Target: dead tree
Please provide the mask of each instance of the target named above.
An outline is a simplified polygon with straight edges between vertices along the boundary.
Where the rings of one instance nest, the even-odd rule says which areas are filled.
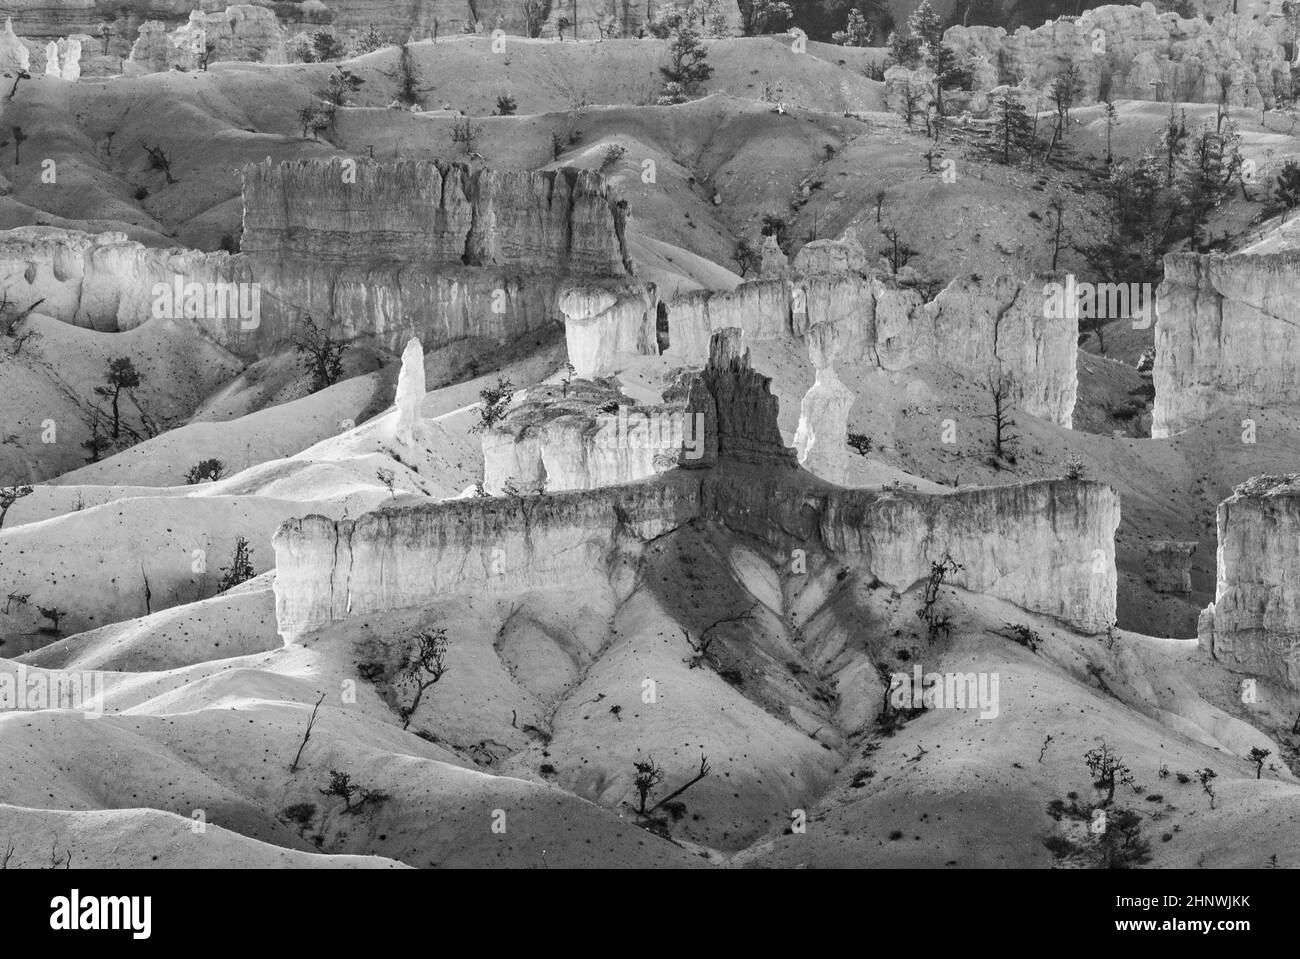
[[[1000,372],[986,381],[985,387],[993,401],[993,412],[984,416],[994,423],[994,455],[997,460],[1005,459],[1014,464],[1015,459],[1008,449],[1019,437],[1014,431],[1015,422],[1013,417],[1014,403],[1014,380],[1009,376]]]
[[[299,762],[303,751],[309,740],[317,715],[319,708],[326,694],[322,692],[313,709],[308,721],[304,735],[289,771],[293,773],[297,771]]]
[[[401,710],[403,729],[407,729],[425,691],[439,681],[449,668],[445,663],[446,647],[446,629],[441,627],[419,634],[416,638],[416,645],[411,653],[402,673],[416,684],[415,696],[410,706]]]
[[[750,618],[759,604],[754,602],[747,610],[740,614],[718,620],[707,626],[700,635],[698,642],[692,642],[688,632],[685,628],[681,627],[685,638],[693,653],[691,658],[683,661],[692,669],[697,668],[707,661],[717,670],[717,663],[709,657],[709,651],[715,639],[710,635],[718,627],[732,623],[740,622]]]
[[[659,801],[649,810],[649,814],[653,814],[658,809],[682,794],[692,786],[700,781],[708,775],[710,767],[706,756],[702,754],[699,772],[690,780]]]
[[[177,182],[173,176],[171,169],[171,159],[159,145],[151,147],[146,144],[145,148],[150,158],[150,168],[163,170],[167,184],[173,184]]]

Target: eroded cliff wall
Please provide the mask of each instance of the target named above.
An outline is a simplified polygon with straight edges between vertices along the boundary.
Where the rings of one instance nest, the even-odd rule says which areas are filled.
[[[924,363],[941,365],[980,382],[999,370],[1013,378],[1016,401],[1028,412],[1063,426],[1070,426],[1077,395],[1077,317],[1046,317],[1043,277],[957,278],[930,303],[916,290],[901,288],[886,279],[854,273],[808,275],[791,280],[770,279],[744,283],[732,291],[698,291],[666,303],[670,342],[665,354],[693,367],[705,364],[709,339],[717,329],[733,327],[743,330],[746,338],[758,341],[795,337],[805,341],[811,327],[833,323],[835,330],[818,349],[826,355],[821,367],[840,360],[842,367],[863,364],[895,372]]]
[[[1150,2],[1140,6],[1114,5],[1096,7],[1077,17],[1063,17],[1031,30],[1023,26],[1011,35],[999,26],[950,27],[944,40],[960,57],[973,57],[976,88],[983,90],[1005,84],[1041,89],[1072,63],[1079,69],[1083,103],[1113,98],[1217,103],[1226,95],[1229,105],[1254,107],[1275,102],[1275,83],[1290,84],[1290,73],[1282,43],[1295,37],[1295,23],[1279,16],[1218,13],[1211,24],[1203,18],[1184,19],[1173,13],[1159,14]]]
[[[1173,254],[1166,256],[1164,280],[1157,292],[1152,436],[1161,437],[1185,430],[1222,411],[1300,403],[1300,327],[1294,320],[1295,305],[1300,296],[1300,251],[1269,254]]]
[[[633,272],[623,237],[625,210],[600,174],[571,168],[542,172],[504,171],[426,160],[382,161],[334,158],[261,163],[246,167],[243,173],[244,229],[240,250],[254,257],[342,264],[365,260],[558,272],[584,276],[624,277]]]
[[[626,571],[641,541],[701,518],[755,539],[784,555],[794,548],[830,551],[903,591],[928,575],[930,563],[948,555],[964,566],[950,582],[1011,601],[1088,631],[1099,631],[1115,618],[1114,534],[1119,522],[1118,494],[1105,485],[1084,481],[1050,481],[941,494],[832,488],[796,466],[793,451],[781,445],[768,379],[750,369],[738,330],[715,335],[708,365],[692,384],[687,408],[706,414],[709,453],[699,461],[638,484],[554,495],[472,499],[376,513],[340,523],[314,515],[283,524],[274,537],[278,629],[288,642],[327,623],[361,613],[423,605],[454,592],[525,589],[566,584],[593,571]]]
[[[462,0],[416,0],[400,4],[389,0],[330,0],[325,5],[292,0],[268,0],[257,5],[269,7],[288,27],[309,31],[325,23],[344,33],[363,30],[373,25],[378,32],[396,41],[460,35],[476,18],[487,32],[499,27],[512,34],[525,34],[527,27],[524,6],[512,0],[478,0],[472,5]],[[114,33],[114,53],[124,56],[143,22],[161,20],[170,30],[185,24],[193,10],[209,13],[225,11],[227,0],[13,0],[5,7],[13,16],[16,28],[23,36],[48,37],[84,32],[97,36],[101,24],[108,21]],[[675,6],[688,6],[660,0],[632,3],[621,0],[577,0],[578,36],[587,39],[599,38],[598,22],[608,36],[637,36],[648,18],[658,19]],[[736,0],[722,0],[719,9],[726,22],[738,32],[740,17]],[[542,35],[555,36],[554,20],[561,12],[573,20],[573,4],[554,4]],[[572,29],[565,27],[565,39],[572,39]]]
[[[1217,509],[1218,550],[1215,601],[1202,612],[1197,630],[1202,648],[1236,668],[1300,689],[1300,552],[1300,474],[1257,477],[1238,487]]]
[[[467,336],[504,340],[555,321],[558,295],[573,281],[565,276],[457,266],[430,269],[418,264],[360,263],[344,266],[294,260],[272,260],[241,254],[148,248],[118,233],[90,234],[45,227],[27,227],[0,233],[0,282],[21,308],[43,299],[37,311],[69,323],[105,331],[130,330],[154,315],[156,285],[183,292],[196,283],[204,305],[188,317],[218,344],[245,358],[266,356],[296,339],[308,314],[318,323],[333,318],[332,335],[348,339],[369,338],[375,345],[398,354],[412,336],[433,348]],[[258,290],[256,315],[209,307],[208,292],[231,285],[251,303],[253,283]],[[184,298],[170,297],[178,318],[183,318]]]

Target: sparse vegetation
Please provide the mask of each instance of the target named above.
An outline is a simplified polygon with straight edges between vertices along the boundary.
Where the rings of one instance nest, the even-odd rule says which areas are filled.
[[[359,813],[368,805],[379,805],[390,798],[386,793],[369,789],[351,782],[350,774],[332,769],[329,771],[330,780],[327,786],[319,790],[325,796],[336,796],[344,800],[345,806],[344,811],[353,814]]]
[[[185,480],[188,485],[196,485],[200,483],[209,481],[214,482],[218,480],[223,476],[225,467],[221,460],[214,458],[210,458],[201,461],[188,469],[185,475]]]
[[[504,419],[514,395],[514,385],[507,379],[499,377],[496,385],[483,388],[480,392],[482,407],[479,412],[479,421],[471,428],[471,432],[481,432],[493,428]]]
[[[237,536],[230,565],[221,568],[222,576],[219,581],[217,589],[218,595],[252,578],[255,574],[251,561],[252,550],[247,540],[242,536]]]
[[[404,729],[409,728],[410,722],[425,692],[439,681],[450,670],[446,663],[447,644],[445,627],[439,627],[416,634],[412,648],[400,673],[401,679],[414,685],[415,691],[412,703],[400,711]]]
[[[342,377],[343,357],[347,345],[343,341],[333,339],[327,331],[317,326],[310,314],[304,316],[300,337],[293,341],[301,360],[311,374],[310,392],[314,393],[334,385]]]

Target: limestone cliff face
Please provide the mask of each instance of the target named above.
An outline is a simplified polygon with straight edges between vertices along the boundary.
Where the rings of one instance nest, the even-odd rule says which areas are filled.
[[[1063,426],[1070,426],[1077,395],[1077,317],[1046,318],[1042,278],[957,278],[929,304],[914,290],[901,288],[881,278],[849,272],[743,283],[732,291],[700,291],[666,302],[670,341],[666,354],[688,365],[702,366],[707,359],[706,345],[715,330],[736,326],[750,340],[806,339],[811,328],[829,323],[835,328],[817,348],[825,357],[819,368],[838,359],[843,366],[864,364],[891,371],[904,370],[921,363],[938,364],[980,381],[999,370],[1013,378],[1017,402],[1028,412]]]
[[[573,569],[603,568],[616,560],[622,537],[648,538],[660,535],[698,515],[699,484],[665,482],[659,484],[539,497],[482,498],[364,515],[356,520],[333,521],[321,516],[310,516],[283,524],[274,537],[276,560],[276,607],[279,630],[286,640],[352,615],[420,605],[434,597],[459,592],[492,592],[569,585]]]
[[[328,623],[364,613],[418,606],[457,592],[510,591],[566,585],[579,570],[606,569],[636,545],[627,534],[642,538],[660,535],[697,518],[713,522],[781,549],[824,549],[902,591],[928,576],[930,564],[947,554],[965,567],[947,581],[973,591],[989,593],[1088,632],[1098,632],[1114,619],[1116,589],[1113,538],[1119,519],[1118,495],[1106,485],[1085,481],[1052,481],[942,494],[833,490],[803,481],[783,482],[752,470],[725,467],[717,471],[672,473],[647,483],[553,496],[470,500],[368,514],[357,520],[332,521],[318,515],[288,521],[274,535],[278,631],[289,641]]]
[[[372,261],[489,267],[520,271],[545,271],[596,276],[626,276],[632,272],[623,237],[625,210],[599,173],[569,168],[547,172],[502,171],[424,160],[374,161],[365,158],[345,163],[337,158],[262,163],[246,167],[243,174],[244,226],[241,250],[255,257],[339,264],[356,262],[359,253]]]
[[[477,0],[472,6],[461,0],[414,0],[408,3],[396,3],[391,0],[330,0],[326,18],[299,0],[259,3],[294,29],[310,30],[325,20],[342,33],[364,30],[370,25],[395,41],[460,35],[475,16],[487,32],[499,27],[512,34],[525,34],[526,24],[522,5],[511,0]],[[124,55],[144,21],[159,21],[169,30],[185,25],[193,10],[208,14],[225,11],[230,0],[58,0],[11,0],[6,9],[12,12],[17,29],[23,36],[47,37],[81,32],[97,36],[101,23],[109,22],[113,28],[115,52]],[[578,34],[585,39],[598,39],[597,23],[610,26],[609,36],[636,36],[643,29],[648,15],[658,20],[673,6],[687,7],[664,0],[630,3],[620,0],[579,0],[577,6]],[[719,9],[727,24],[738,34],[740,17],[736,0],[723,0]],[[557,3],[542,34],[555,36],[554,20],[560,11]],[[573,20],[572,4],[565,4],[562,12]],[[573,34],[568,26],[563,32],[567,41]]]
[[[945,41],[960,57],[973,57],[977,82],[985,89],[994,85],[1023,83],[1040,90],[1071,62],[1080,69],[1084,102],[1110,98],[1219,102],[1226,80],[1229,105],[1257,107],[1264,101],[1273,103],[1274,79],[1289,82],[1289,70],[1281,43],[1295,34],[1282,16],[1256,18],[1224,12],[1216,15],[1212,24],[1201,18],[1185,20],[1174,14],[1159,14],[1149,2],[1140,6],[1112,5],[1085,11],[1080,17],[1063,17],[1034,29],[1022,27],[1010,36],[1002,27],[953,27],[945,32]]]
[[[1215,601],[1201,613],[1198,631],[1201,647],[1234,667],[1300,689],[1300,565],[1296,548],[1300,538],[1300,474],[1279,477],[1261,476],[1241,486],[1217,508],[1218,553]]]
[[[567,353],[577,377],[590,380],[615,367],[619,354],[653,354],[656,350],[656,321],[659,301],[655,284],[640,284],[619,296],[609,289],[587,286],[569,288],[560,294],[558,306],[564,317]]]
[[[930,566],[948,554],[964,568],[951,576],[950,581],[974,592],[988,593],[1076,625],[1090,632],[1099,632],[1115,619],[1116,581],[1113,538],[1120,519],[1119,495],[1101,483],[1059,480],[927,495],[904,490],[877,494],[848,490],[830,499],[821,521],[822,536],[832,552],[865,554],[874,575],[899,590],[928,575]]]
[[[1119,522],[1118,495],[1109,487],[1086,481],[1052,481],[934,495],[915,492],[835,489],[795,466],[792,451],[781,446],[769,381],[750,369],[737,329],[716,334],[707,368],[691,385],[688,408],[709,412],[710,453],[695,464],[704,468],[675,470],[638,484],[554,495],[472,499],[372,514],[340,523],[314,515],[283,524],[274,537],[278,629],[288,642],[327,623],[361,613],[419,606],[455,592],[508,591],[571,584],[577,575],[602,570],[625,585],[641,541],[697,520],[715,523],[787,555],[789,549],[823,550],[864,568],[901,591],[928,576],[930,563],[949,555],[965,567],[949,581],[972,590],[987,592],[1088,631],[1098,631],[1115,618],[1114,534]]]
[[[172,31],[162,21],[147,21],[142,24],[131,48],[129,66],[124,64],[124,72],[131,74],[164,71],[176,68],[187,70],[200,69],[206,52],[208,63],[227,61],[285,63],[287,33],[270,8],[251,4],[235,4],[225,8],[206,12],[200,8],[192,11],[187,22]]]
[[[1223,410],[1300,403],[1300,329],[1294,321],[1295,304],[1300,293],[1300,251],[1282,253],[1221,255],[1173,254],[1166,257],[1164,281],[1157,291],[1156,358],[1152,376],[1155,389],[1152,434],[1158,438],[1182,431]]]

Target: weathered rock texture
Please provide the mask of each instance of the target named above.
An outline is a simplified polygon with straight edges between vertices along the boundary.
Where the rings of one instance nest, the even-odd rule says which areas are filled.
[[[833,337],[836,328],[831,324],[820,324],[810,328],[808,333],[810,359],[816,371],[814,384],[801,401],[800,418],[794,440],[800,464],[814,474],[834,483],[844,484],[848,471],[848,448],[845,441],[849,415],[856,398],[856,394],[839,380],[830,357],[832,352],[827,341]]]
[[[818,369],[833,362],[896,371],[927,363],[945,366],[980,382],[999,370],[1013,379],[1016,402],[1031,414],[1070,427],[1077,394],[1076,350],[1078,322],[1074,317],[1045,318],[1042,277],[1020,280],[1005,276],[986,279],[958,278],[928,304],[918,291],[897,286],[887,279],[853,273],[812,275],[792,280],[762,280],[742,284],[731,291],[696,291],[666,303],[670,342],[665,354],[695,367],[707,360],[706,347],[714,331],[735,326],[750,340],[806,339],[812,327],[831,324],[833,331],[822,331],[817,349],[825,356]]]
[[[20,38],[15,34],[11,17],[7,17],[3,30],[0,30],[0,73],[13,74],[28,70],[30,63],[30,52]]]
[[[524,34],[527,29],[523,6],[512,0],[478,0],[471,6],[460,0],[415,0],[409,3],[395,3],[391,0],[336,0],[327,4],[324,16],[310,4],[285,0],[258,4],[271,9],[286,24],[306,31],[327,20],[336,30],[347,33],[366,29],[370,25],[396,41],[427,38],[437,34],[443,37],[460,35],[475,15],[485,31],[500,28],[511,34]],[[207,14],[224,12],[229,0],[43,0],[11,0],[8,6],[22,35],[44,38],[84,32],[97,36],[102,23],[110,23],[117,54],[123,55],[145,21],[161,21],[169,31],[185,24],[195,10]],[[580,0],[577,4],[578,35],[588,40],[599,37],[598,22],[612,36],[637,36],[648,18],[659,19],[675,6],[688,6],[659,0],[635,3],[618,0]],[[727,23],[738,32],[740,17],[736,0],[723,0],[719,8]],[[554,35],[554,19],[561,12],[573,20],[572,4],[556,5],[548,22],[550,35]],[[572,38],[572,27],[565,27],[565,40]]]
[[[1275,83],[1290,83],[1290,73],[1281,42],[1294,36],[1294,24],[1280,16],[1255,18],[1223,12],[1208,24],[1204,18],[1182,19],[1176,14],[1159,14],[1150,2],[1139,6],[1109,5],[1088,10],[1080,16],[1060,18],[1035,29],[1022,27],[1009,36],[1000,26],[949,27],[944,40],[962,58],[973,58],[976,81],[984,87],[1025,84],[1040,90],[1072,62],[1080,69],[1083,103],[1111,98],[1176,101],[1220,102],[1225,88],[1229,105],[1254,107],[1275,101]]]
[[[616,368],[618,356],[628,354],[653,354],[656,350],[656,321],[659,302],[655,284],[643,284],[620,296],[608,289],[588,286],[572,288],[561,293],[558,306],[564,317],[568,358],[578,378],[590,379]]]
[[[205,56],[208,63],[227,61],[285,63],[287,33],[270,8],[248,4],[238,4],[208,12],[193,9],[187,22],[173,30],[161,21],[148,21],[141,25],[125,69],[126,73],[157,72],[173,69],[193,70],[202,68]]]
[[[1164,280],[1157,292],[1156,358],[1153,372],[1154,398],[1152,436],[1161,437],[1187,429],[1220,412],[1300,403],[1300,328],[1293,319],[1300,294],[1300,250],[1273,254],[1173,254],[1166,257]]]
[[[1300,474],[1258,477],[1237,488],[1233,495],[1219,505],[1217,512],[1217,577],[1215,601],[1201,613],[1198,630],[1200,645],[1217,659],[1254,674],[1300,688],[1300,557],[1296,551],[1300,538]]]
[[[1192,588],[1191,577],[1191,557],[1197,546],[1197,542],[1167,541],[1155,541],[1148,544],[1144,565],[1144,578],[1147,585],[1157,592],[1172,593],[1190,593]]]
[[[395,426],[395,438],[401,443],[412,445],[415,441],[415,430],[420,418],[420,408],[426,394],[426,387],[423,350],[418,339],[412,338],[403,351],[395,395],[397,418]]]
[[[512,591],[571,583],[576,571],[625,569],[638,553],[640,542],[695,520],[717,523],[783,552],[795,547],[825,550],[868,570],[901,591],[928,575],[929,564],[948,554],[965,567],[950,580],[956,585],[988,593],[1096,632],[1115,618],[1114,534],[1119,520],[1118,495],[1107,486],[1085,481],[1052,481],[934,495],[913,492],[837,490],[793,466],[793,452],[780,447],[767,380],[750,370],[735,334],[730,331],[718,335],[709,366],[693,385],[690,404],[699,408],[706,394],[715,414],[716,453],[705,470],[678,470],[641,484],[539,497],[481,498],[375,514],[338,522],[314,515],[283,524],[274,537],[278,631],[289,641],[333,621],[364,613],[421,605],[454,592]]]
[[[341,265],[355,262],[360,254],[369,260],[559,272],[581,275],[623,277],[633,272],[624,241],[625,210],[599,173],[569,168],[547,172],[498,171],[436,161],[302,160],[275,163],[269,160],[243,170],[244,226],[241,250],[253,256],[310,260]]]
[[[504,340],[557,321],[560,293],[576,285],[608,288],[637,304],[630,322],[622,305],[596,325],[614,330],[611,346],[638,350],[653,347],[654,287],[632,283],[622,239],[623,210],[598,175],[589,173],[501,174],[421,161],[392,164],[358,161],[355,183],[344,182],[348,167],[337,160],[255,165],[246,174],[243,253],[148,249],[119,233],[89,234],[33,226],[0,234],[0,276],[13,298],[26,304],[44,297],[40,311],[61,320],[108,331],[131,329],[150,317],[155,283],[258,284],[262,311],[256,324],[210,312],[190,317],[218,343],[245,357],[266,356],[295,339],[308,313],[340,339],[365,339],[396,353],[414,336],[431,349],[468,336]]]

